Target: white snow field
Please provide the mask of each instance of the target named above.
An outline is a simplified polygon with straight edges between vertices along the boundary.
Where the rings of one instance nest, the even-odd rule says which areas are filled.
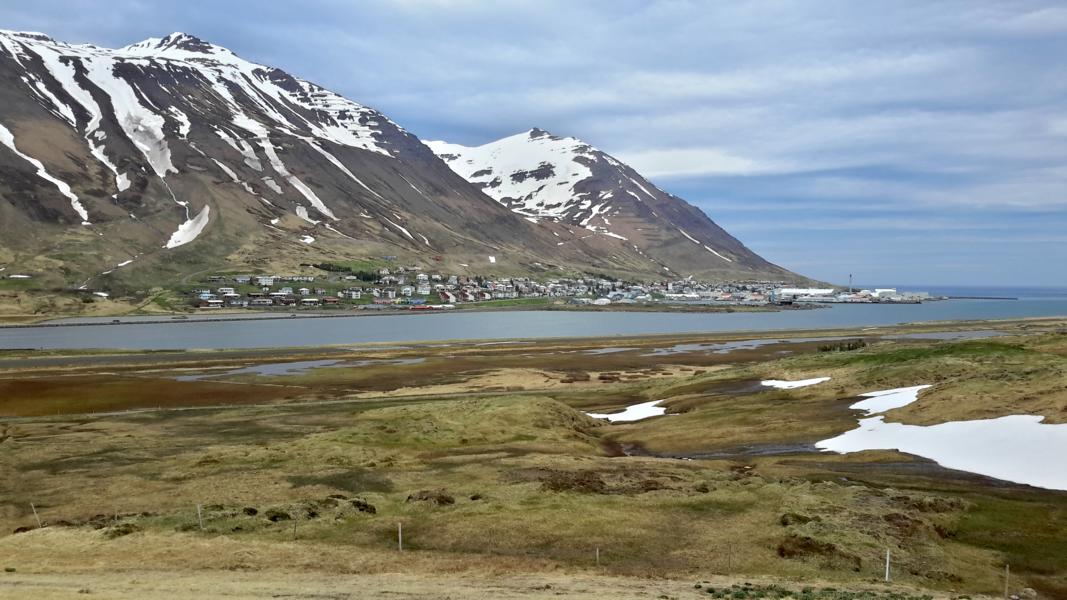
[[[896,408],[903,407],[916,401],[920,391],[932,387],[928,385],[916,386],[872,392],[863,394],[860,396],[868,399],[850,405],[851,409],[863,410],[869,415],[881,413]]]
[[[882,415],[860,419],[857,428],[836,437],[815,443],[820,449],[844,454],[869,450],[894,450],[927,458],[947,468],[965,471],[1017,483],[1055,490],[1067,490],[1067,424],[1044,424],[1044,416],[1026,415],[1013,415],[992,419],[948,422],[928,427],[885,422]],[[868,399],[850,406],[873,415],[915,402],[920,391],[931,386],[915,386],[864,394]]]
[[[788,381],[786,380],[764,380],[760,382],[762,386],[771,387],[781,389],[795,389],[819,384],[830,380],[831,378],[827,376],[803,380]]]
[[[611,422],[632,422],[666,414],[666,408],[658,406],[661,401],[658,400],[630,406],[621,412],[608,414],[592,413],[585,413],[592,418],[605,419]]]
[[[182,223],[179,227],[172,235],[165,247],[169,249],[178,247],[193,241],[198,237],[209,223],[210,211],[210,206],[205,205],[201,211],[194,217]]]

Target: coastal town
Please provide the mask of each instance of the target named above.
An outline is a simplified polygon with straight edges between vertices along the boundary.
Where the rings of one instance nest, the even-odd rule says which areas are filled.
[[[461,305],[484,304],[488,306],[555,304],[578,306],[646,305],[745,306],[782,306],[836,303],[916,303],[941,299],[924,292],[906,292],[891,288],[853,290],[834,288],[802,288],[776,281],[750,281],[715,283],[684,279],[651,283],[638,283],[601,277],[535,279],[528,277],[481,277],[427,272],[418,267],[395,266],[357,274],[299,275],[211,275],[187,293],[189,304],[200,309],[246,308],[263,309],[282,307],[287,309],[332,307],[368,310],[404,309],[409,310],[449,310]]]

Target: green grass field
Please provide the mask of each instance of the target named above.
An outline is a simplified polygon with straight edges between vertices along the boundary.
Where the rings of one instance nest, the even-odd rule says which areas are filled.
[[[70,569],[90,544],[104,565],[125,563],[118,553],[133,543],[154,568],[178,571],[202,562],[341,573],[354,561],[393,573],[582,573],[691,580],[727,577],[734,581],[691,591],[717,598],[853,598],[881,580],[887,548],[894,559],[894,585],[902,596],[997,594],[1005,563],[1011,565],[1015,590],[1030,586],[1047,598],[1067,595],[1067,493],[990,482],[891,451],[838,455],[813,452],[808,445],[854,427],[857,413],[846,408],[860,392],[925,383],[938,384],[912,406],[890,412],[887,419],[914,423],[987,417],[1004,411],[1041,413],[1055,423],[1067,416],[1067,338],[1054,321],[1037,331],[1013,329],[1002,339],[962,342],[888,340],[867,332],[867,346],[848,351],[819,351],[819,342],[768,346],[724,355],[699,351],[657,355],[648,351],[704,338],[546,341],[519,345],[344,349],[305,350],[288,360],[338,359],[337,364],[288,376],[224,375],[238,366],[286,360],[286,351],[260,357],[244,353],[82,356],[77,367],[25,365],[0,372],[0,442],[5,479],[0,494],[0,564],[27,567],[19,558],[43,551],[55,569]],[[662,400],[673,414],[630,424],[609,424],[584,416],[582,409],[607,411],[652,399]],[[800,378],[831,375],[828,383],[795,390],[760,388],[760,378]],[[30,503],[64,542],[48,547],[36,531],[7,535],[17,527],[35,527]],[[294,566],[286,562],[295,546],[323,558]],[[152,410],[99,416],[71,414],[132,408]],[[218,375],[193,382],[173,379],[188,373]],[[405,554],[396,553],[398,523],[403,527]],[[604,345],[625,350],[592,355]],[[744,587],[746,579],[771,583]]]

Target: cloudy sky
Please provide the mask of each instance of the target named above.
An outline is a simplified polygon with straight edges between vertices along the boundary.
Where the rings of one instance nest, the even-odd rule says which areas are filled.
[[[0,8],[0,28],[42,31],[66,41],[118,46],[180,30],[228,47],[248,59],[277,66],[381,110],[420,137],[476,145],[535,126],[583,139],[625,161],[664,188],[703,208],[711,217],[768,259],[811,276],[841,282],[853,272],[859,282],[874,284],[982,284],[1067,286],[1067,4],[1041,1],[966,2],[849,0],[728,2],[622,0],[509,2],[488,0],[268,1],[5,0]]]

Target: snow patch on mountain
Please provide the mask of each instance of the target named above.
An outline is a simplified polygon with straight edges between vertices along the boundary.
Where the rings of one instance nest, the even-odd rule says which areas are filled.
[[[414,241],[414,238],[411,233],[407,229],[400,225],[394,222],[387,218],[383,217],[386,222],[400,231],[410,239]]]
[[[212,159],[215,164],[228,175],[233,182],[239,184],[248,194],[259,197],[258,195],[252,187],[246,182],[240,179],[236,173],[232,169],[222,162],[216,159]]]
[[[280,196],[284,193],[282,188],[278,185],[274,179],[270,177],[264,177],[261,179],[263,183],[269,187],[273,191]]]
[[[72,191],[70,186],[65,182],[51,175],[40,161],[22,152],[16,147],[14,135],[6,126],[0,124],[0,142],[21,158],[33,165],[36,169],[36,175],[50,182],[56,186],[62,195],[68,198],[74,211],[81,217],[83,225],[89,225],[88,214],[78,197]]]
[[[722,259],[728,262],[733,262],[733,260],[727,257],[706,245],[703,245],[704,249]]]
[[[210,206],[205,205],[196,216],[182,223],[176,231],[171,236],[164,248],[170,249],[178,247],[194,241],[203,231],[209,223],[210,213]]]

